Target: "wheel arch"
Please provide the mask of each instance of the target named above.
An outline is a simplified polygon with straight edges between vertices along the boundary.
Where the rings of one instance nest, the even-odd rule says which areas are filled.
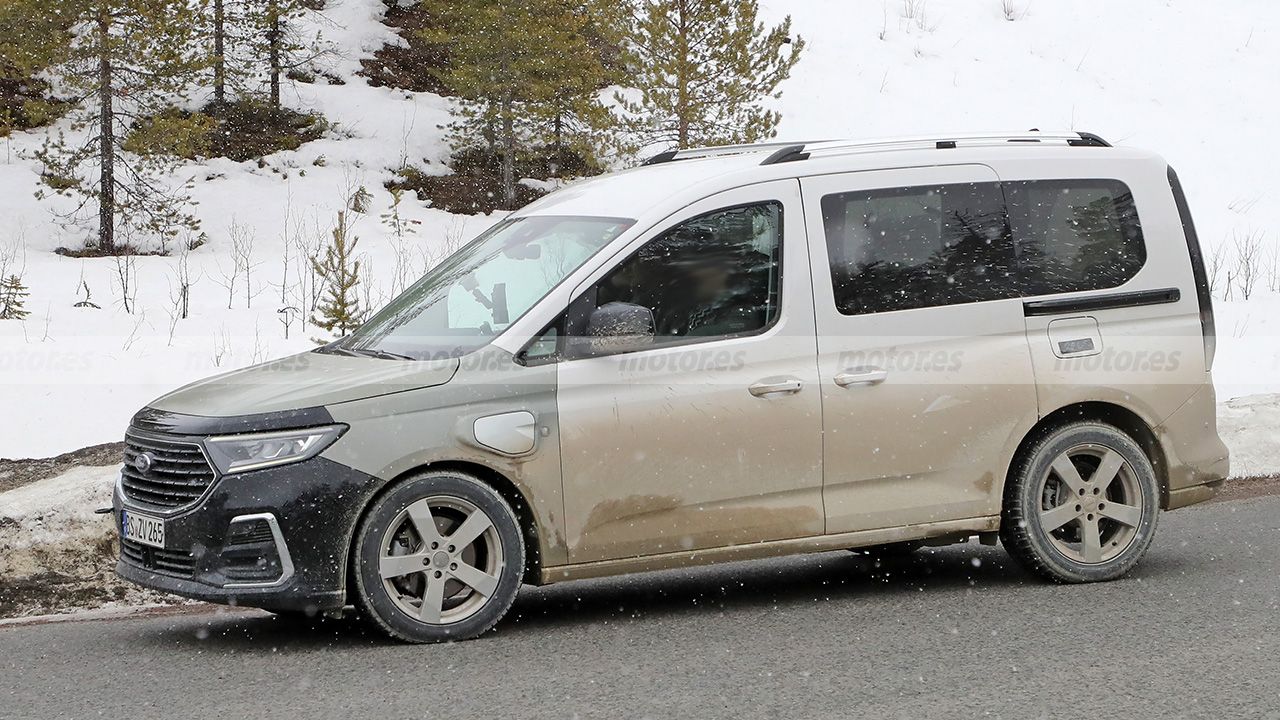
[[[1116,427],[1135,441],[1152,464],[1159,486],[1161,508],[1167,508],[1169,498],[1167,458],[1152,427],[1138,414],[1130,409],[1114,403],[1102,401],[1085,401],[1064,406],[1045,415],[1027,432],[1012,456],[1005,477],[1006,486],[1018,465],[1018,461],[1034,442],[1053,430],[1073,422],[1086,421],[1097,421]]]
[[[542,555],[537,524],[528,500],[525,495],[516,484],[502,473],[484,464],[466,461],[443,460],[422,464],[406,470],[381,485],[377,491],[369,496],[357,514],[346,552],[345,592],[349,602],[355,586],[352,575],[355,567],[354,556],[356,549],[358,528],[366,515],[377,499],[406,479],[423,472],[432,471],[453,471],[473,476],[498,493],[508,504],[515,514],[525,545],[525,566],[522,581],[527,584],[539,584],[541,576]]]

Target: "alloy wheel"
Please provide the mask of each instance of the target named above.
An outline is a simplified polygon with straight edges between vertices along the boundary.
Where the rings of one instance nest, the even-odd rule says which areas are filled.
[[[416,620],[433,625],[446,625],[463,621],[480,611],[497,590],[504,566],[504,551],[501,538],[491,518],[476,505],[465,499],[449,496],[432,496],[417,500],[400,511],[392,520],[379,555],[379,573],[387,594],[401,612]]]
[[[1093,565],[1105,563],[1122,554],[1135,539],[1145,510],[1143,496],[1134,468],[1114,449],[1100,444],[1086,443],[1073,446],[1056,457],[1041,478],[1038,522],[1056,551],[1073,561]]]

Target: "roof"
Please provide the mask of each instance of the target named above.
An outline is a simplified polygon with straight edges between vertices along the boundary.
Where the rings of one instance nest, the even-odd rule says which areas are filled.
[[[1054,158],[1097,161],[1099,151],[1113,157],[1151,158],[1151,154],[1113,147],[1091,133],[1030,131],[1015,133],[972,133],[859,140],[835,140],[768,143],[691,149],[659,154],[642,166],[592,178],[566,186],[519,211],[519,215],[571,215],[637,218],[656,215],[662,217],[702,197],[748,184],[813,175],[898,168],[987,163],[994,157],[1016,156],[1027,160]]]

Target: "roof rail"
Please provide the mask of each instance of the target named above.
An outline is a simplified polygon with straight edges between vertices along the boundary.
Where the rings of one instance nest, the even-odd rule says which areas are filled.
[[[688,149],[670,150],[655,155],[642,162],[645,166],[681,160],[715,157],[761,152],[775,150],[779,151],[797,147],[803,148],[808,143],[804,142],[788,141],[790,142],[777,142],[712,146]]]
[[[818,143],[809,143],[783,148],[774,153],[761,164],[766,165],[778,162],[808,159],[812,154],[904,149],[955,149],[962,145],[997,145],[1009,143],[1036,144],[1043,142],[1056,142],[1071,146],[1112,147],[1104,140],[1095,134],[1084,132],[1043,132],[1033,130],[1025,133],[975,133],[946,136],[923,136],[879,139],[826,141]]]
[[[812,152],[866,149],[882,149],[905,148],[915,146],[932,146],[938,149],[953,149],[963,144],[1037,143],[1051,141],[1069,144],[1106,144],[1099,137],[1088,133],[1066,132],[1042,132],[1033,130],[1023,133],[973,133],[950,135],[940,135],[877,139],[830,141],[818,144],[806,144],[806,149]]]
[[[669,150],[650,157],[642,165],[652,165],[681,160],[770,152],[759,164],[768,165],[808,159],[813,153],[870,151],[894,149],[955,149],[961,145],[995,145],[1009,143],[1031,144],[1053,142],[1074,146],[1093,147],[1112,147],[1109,143],[1096,134],[1085,132],[1042,132],[1034,129],[1023,133],[972,133],[952,135],[937,135],[858,140],[832,140],[801,142],[779,142],[714,146],[681,150]]]

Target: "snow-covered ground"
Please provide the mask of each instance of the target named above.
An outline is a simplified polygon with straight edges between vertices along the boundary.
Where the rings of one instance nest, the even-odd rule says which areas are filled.
[[[382,185],[403,162],[443,171],[447,153],[439,126],[448,120],[448,101],[435,95],[371,87],[353,71],[392,34],[378,22],[383,6],[379,0],[331,0],[324,34],[345,52],[331,63],[346,84],[288,86],[286,101],[297,108],[321,110],[337,127],[327,138],[267,158],[266,166],[218,160],[182,168],[178,178],[195,177],[195,199],[210,242],[191,253],[192,316],[170,321],[178,256],[136,258],[137,308],[126,314],[114,259],[75,260],[52,254],[54,247],[82,245],[88,231],[60,226],[50,212],[65,204],[36,201],[37,169],[24,154],[41,145],[47,130],[0,141],[0,249],[15,248],[31,293],[26,321],[0,321],[0,457],[43,456],[120,438],[131,413],[155,396],[195,378],[311,347],[317,332],[294,321],[287,340],[280,318],[284,254],[296,235],[323,237],[350,193],[362,185],[373,195],[369,211],[353,219],[369,275],[369,300],[376,305],[394,293],[397,255],[418,273],[445,248],[474,236],[498,218],[448,215],[408,198],[401,212],[417,225],[403,253],[380,218],[392,199]],[[1246,234],[1260,233],[1268,263],[1276,248],[1280,202],[1275,185],[1275,69],[1280,66],[1280,5],[1262,0],[1134,0],[1130,2],[1013,0],[1016,18],[1006,21],[1000,0],[808,0],[800,4],[764,0],[765,15],[793,14],[794,28],[810,45],[783,92],[783,140],[995,129],[1068,128],[1093,131],[1116,143],[1158,149],[1180,170],[1208,250]],[[1251,300],[1218,301],[1220,399],[1280,390],[1280,296],[1262,287]],[[234,224],[255,237],[250,291],[224,289]],[[84,282],[101,310],[74,308]]]

